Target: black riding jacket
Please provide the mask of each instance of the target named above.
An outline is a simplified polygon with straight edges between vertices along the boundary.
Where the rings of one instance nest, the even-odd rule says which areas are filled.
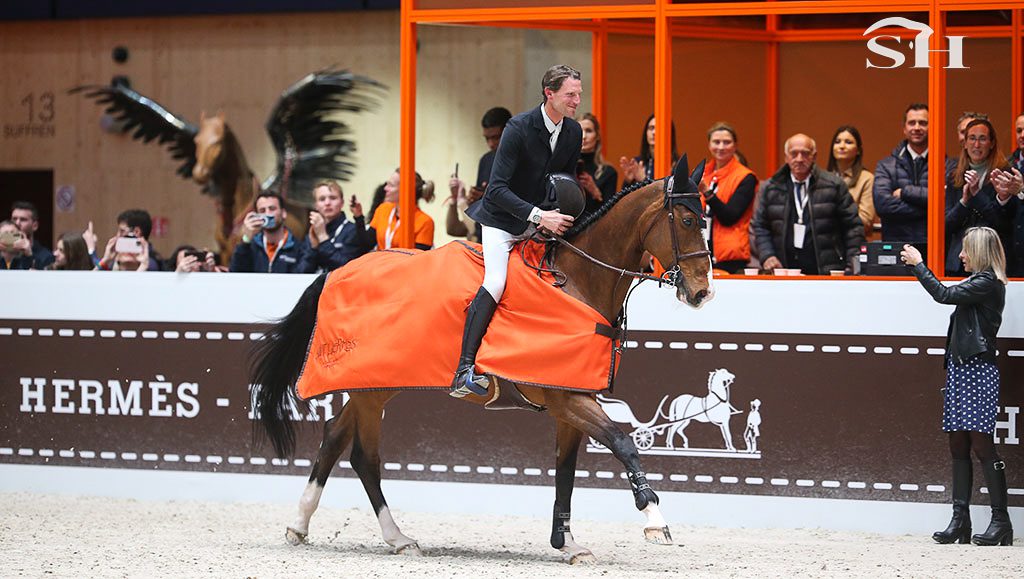
[[[941,283],[923,263],[919,263],[912,270],[925,289],[937,303],[956,305],[956,310],[951,314],[946,343],[946,363],[953,361],[961,365],[976,355],[983,361],[995,362],[996,346],[996,336],[1000,327],[1005,301],[1005,286],[991,269],[975,273],[959,284],[947,287]]]

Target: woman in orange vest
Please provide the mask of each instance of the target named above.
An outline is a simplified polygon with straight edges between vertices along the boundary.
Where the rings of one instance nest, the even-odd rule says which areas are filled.
[[[740,162],[737,156],[737,139],[734,127],[724,122],[717,122],[707,131],[709,147],[712,159],[706,166],[699,188],[703,196],[703,202],[710,231],[708,235],[709,248],[712,252],[714,267],[729,273],[740,273],[751,258],[748,228],[753,214],[753,203],[758,187],[758,180],[754,173]]]
[[[398,204],[399,178],[399,172],[397,168],[384,185],[384,201],[375,209],[367,231],[371,239],[375,239],[377,250],[392,249],[399,226],[400,210]],[[433,247],[434,229],[433,219],[419,208],[418,204],[421,199],[428,203],[434,199],[434,184],[431,180],[424,182],[421,176],[416,172],[416,195],[417,205],[414,209],[414,220],[415,249],[428,250]]]

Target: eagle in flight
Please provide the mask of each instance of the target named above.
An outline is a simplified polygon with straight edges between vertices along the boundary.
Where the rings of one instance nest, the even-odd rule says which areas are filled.
[[[321,180],[347,181],[353,173],[356,144],[352,139],[350,126],[338,118],[338,113],[358,113],[376,108],[386,87],[374,80],[342,70],[327,69],[305,76],[284,91],[266,122],[266,129],[276,153],[276,167],[272,174],[260,182],[248,165],[241,147],[221,112],[211,117],[202,112],[198,126],[171,112],[160,104],[126,86],[106,85],[85,85],[71,89],[69,93],[81,93],[105,107],[105,112],[121,123],[134,139],[149,143],[156,139],[179,163],[177,174],[200,184],[203,192],[215,200],[218,216],[215,235],[224,264],[240,238],[240,225],[259,191],[270,191],[282,196],[289,211],[289,226],[292,231],[304,231],[307,213],[313,204],[312,189]]]

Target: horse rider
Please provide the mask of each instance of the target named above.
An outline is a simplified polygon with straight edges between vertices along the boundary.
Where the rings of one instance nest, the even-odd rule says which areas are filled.
[[[574,174],[581,153],[582,129],[574,118],[582,90],[580,73],[568,65],[556,65],[546,71],[541,81],[544,100],[540,106],[515,116],[507,124],[497,149],[489,182],[483,197],[468,208],[467,215],[482,225],[482,242],[484,258],[484,280],[467,311],[461,351],[450,395],[460,398],[470,393],[485,395],[488,390],[488,378],[475,372],[476,354],[505,288],[509,254],[516,243],[532,236],[537,229],[560,235],[572,226],[573,218],[556,210],[542,210],[546,195],[545,183],[550,173]]]

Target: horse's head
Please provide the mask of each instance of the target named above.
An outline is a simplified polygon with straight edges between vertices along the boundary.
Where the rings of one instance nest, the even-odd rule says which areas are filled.
[[[699,179],[703,171],[703,160],[691,176],[688,172],[687,158],[684,154],[676,165],[672,176],[656,184],[664,196],[660,205],[650,212],[649,223],[643,226],[646,232],[641,238],[643,249],[653,255],[667,269],[666,276],[676,287],[677,298],[696,308],[701,306],[713,297],[710,254],[702,232],[704,221],[700,196],[694,180]]]
[[[722,368],[709,373],[708,388],[709,393],[716,395],[720,400],[728,400],[730,395],[730,387],[736,377],[726,369]]]
[[[227,130],[224,113],[219,111],[215,117],[208,117],[202,111],[199,123],[199,130],[194,139],[196,147],[196,162],[193,168],[192,177],[198,184],[206,184],[221,161],[223,152],[225,135]]]

